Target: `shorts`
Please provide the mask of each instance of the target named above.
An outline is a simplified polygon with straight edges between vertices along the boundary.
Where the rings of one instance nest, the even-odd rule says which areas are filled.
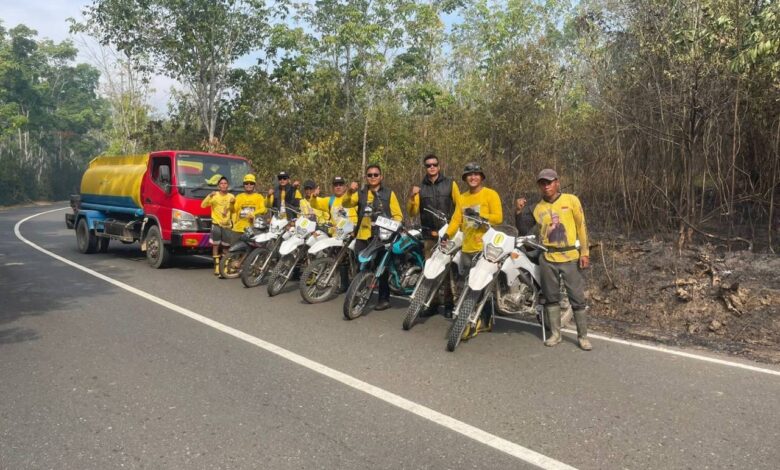
[[[224,227],[216,225],[213,225],[211,229],[210,237],[209,242],[213,245],[231,246],[233,240],[232,229],[228,227]]]

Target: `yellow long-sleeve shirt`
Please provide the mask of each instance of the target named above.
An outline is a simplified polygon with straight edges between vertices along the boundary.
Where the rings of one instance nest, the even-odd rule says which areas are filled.
[[[319,197],[313,197],[309,199],[309,202],[314,209],[323,213],[327,214],[327,220],[333,221],[338,218],[337,211],[343,207],[343,202],[346,194],[341,196]],[[349,208],[345,208],[347,212],[347,216],[351,219],[353,223],[357,223],[357,215],[356,207],[351,207]],[[331,203],[331,198],[333,199]]]
[[[551,262],[566,262],[578,260],[580,256],[589,256],[588,238],[584,213],[579,199],[575,195],[563,193],[553,203],[541,200],[534,209],[534,217],[540,228],[540,237],[542,245],[559,250],[563,248],[571,247],[571,249],[545,253],[545,258]],[[578,239],[580,243],[579,250],[573,247]]]
[[[447,234],[451,239],[457,232],[459,227],[463,233],[464,239],[462,250],[464,253],[471,254],[481,251],[483,247],[482,238],[487,229],[462,216],[466,209],[471,208],[492,225],[502,224],[503,220],[503,213],[500,198],[497,192],[491,189],[483,187],[479,192],[473,193],[468,190],[460,194],[456,207],[450,222]]]
[[[267,212],[265,203],[265,199],[261,194],[255,193],[241,193],[235,197],[233,205],[233,231],[241,233],[250,226],[255,218]]]
[[[360,223],[357,239],[360,240],[368,240],[371,236],[371,222],[370,218],[359,215],[358,216]],[[400,205],[394,191],[390,191],[390,208],[391,218],[399,222],[403,221],[403,214],[401,210]],[[343,207],[348,208],[357,208],[359,201],[359,192],[355,192],[350,194],[346,194],[343,198]],[[373,192],[368,191],[366,204],[371,205],[374,199]]]
[[[201,207],[211,207],[211,212],[212,224],[227,228],[231,227],[232,221],[232,209],[235,198],[234,194],[217,192],[215,193],[211,193],[204,198],[201,204]]]

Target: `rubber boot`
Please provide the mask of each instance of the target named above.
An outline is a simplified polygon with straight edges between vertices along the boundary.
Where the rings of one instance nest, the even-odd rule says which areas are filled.
[[[214,275],[216,276],[220,276],[219,266],[220,262],[220,256],[214,256]]]
[[[574,310],[574,316],[578,334],[578,341],[580,348],[586,351],[592,350],[592,345],[587,337],[587,318],[585,309]]]
[[[551,331],[550,335],[545,342],[545,346],[551,347],[555,346],[561,342],[561,317],[560,306],[556,304],[545,306],[545,313],[548,319]]]

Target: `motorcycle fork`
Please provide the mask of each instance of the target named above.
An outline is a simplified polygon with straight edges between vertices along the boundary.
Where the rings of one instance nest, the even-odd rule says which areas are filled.
[[[300,256],[302,252],[299,247],[299,249],[296,249],[295,253],[293,257],[293,264],[292,262],[290,269],[285,273],[285,277],[288,281],[294,271],[295,268],[297,267],[300,260]]]
[[[345,251],[349,249],[346,245],[339,250],[339,252],[334,261],[333,265],[328,272],[326,278],[322,281],[325,286],[329,285],[330,281],[332,278],[335,272],[339,267],[339,265],[343,257],[344,257]]]
[[[261,272],[267,269],[268,265],[273,257],[278,251],[281,244],[282,237],[280,236],[274,240],[274,244],[272,250],[270,250],[269,254],[266,258],[261,268]]]

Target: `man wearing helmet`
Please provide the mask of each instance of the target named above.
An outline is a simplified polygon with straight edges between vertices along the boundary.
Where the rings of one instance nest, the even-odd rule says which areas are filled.
[[[459,228],[464,236],[462,250],[463,269],[466,273],[471,267],[475,256],[483,250],[482,237],[487,230],[485,225],[474,222],[473,217],[479,217],[494,225],[503,223],[503,214],[500,198],[497,192],[484,186],[485,175],[478,163],[467,163],[462,174],[462,179],[467,185],[467,190],[461,193],[447,231],[444,236],[445,240],[454,236]],[[493,319],[489,309],[484,308],[475,332],[491,330]]]

